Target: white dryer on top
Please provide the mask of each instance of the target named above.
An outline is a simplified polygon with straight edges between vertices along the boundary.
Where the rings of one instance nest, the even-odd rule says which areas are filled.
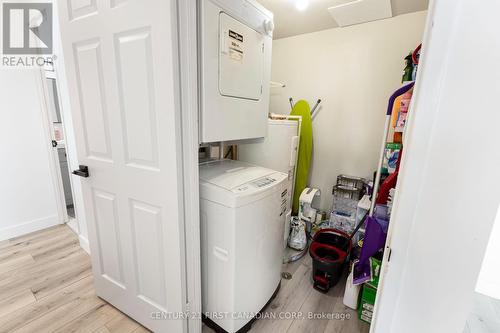
[[[269,95],[271,71],[271,58],[273,19],[273,14],[253,0],[199,0],[200,10],[200,97],[200,141],[205,143],[265,137],[267,132],[267,119],[269,108]]]

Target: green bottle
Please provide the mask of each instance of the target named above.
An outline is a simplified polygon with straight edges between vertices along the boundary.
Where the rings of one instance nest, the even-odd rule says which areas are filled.
[[[406,57],[405,58],[406,66],[404,69],[403,75],[402,78],[402,82],[408,81],[412,81],[413,63],[412,57],[412,53],[411,53]]]

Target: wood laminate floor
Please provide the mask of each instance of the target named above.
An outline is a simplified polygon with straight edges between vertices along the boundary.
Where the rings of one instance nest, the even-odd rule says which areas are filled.
[[[250,331],[252,333],[369,333],[369,325],[359,320],[357,316],[357,312],[343,305],[343,299],[346,277],[342,278],[340,283],[326,294],[319,292],[312,287],[312,275],[311,270],[312,262],[310,257],[307,253],[300,261],[283,265],[283,272],[288,272],[292,274],[292,279],[288,280],[282,279],[281,288],[275,299],[270,303],[264,312],[263,318],[276,317],[286,317],[290,314],[297,314],[301,317],[294,319],[260,319],[254,322]],[[308,320],[312,315],[319,319],[321,314],[350,319],[320,319]],[[211,329],[203,325],[203,333],[214,333]]]
[[[95,295],[92,276],[90,259],[86,252],[81,249],[76,235],[65,225],[60,225],[0,243],[0,332],[31,332],[35,333],[56,332],[66,333],[71,332],[127,333],[149,332],[140,325]]]
[[[139,333],[149,331],[95,295],[92,276],[90,258],[80,247],[77,236],[65,225],[60,225],[0,243],[0,332],[34,332],[38,333],[55,332]],[[281,289],[277,296],[267,309],[268,313],[303,313],[304,319],[275,320],[265,319],[256,321],[251,329],[252,333],[262,332],[353,333],[366,333],[369,329],[368,325],[358,320],[355,311],[346,308],[342,303],[344,286],[340,284],[327,294],[319,293],[312,288],[310,279],[311,271],[311,262],[308,255],[301,261],[283,266],[284,270],[293,274],[292,280],[283,280]],[[308,314],[348,314],[351,319],[337,320],[318,319],[314,320],[307,320]],[[212,332],[208,327],[203,326],[203,333]]]

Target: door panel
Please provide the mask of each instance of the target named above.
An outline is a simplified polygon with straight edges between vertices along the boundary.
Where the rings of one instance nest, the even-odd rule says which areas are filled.
[[[116,196],[108,192],[93,189],[93,205],[95,209],[95,217],[97,240],[99,251],[100,270],[99,274],[113,283],[117,284],[120,288],[124,288],[123,268],[122,259],[120,248],[119,229],[117,209],[117,203]]]
[[[166,332],[183,332],[187,323],[183,320],[152,320],[151,314],[158,311],[181,312],[185,310],[184,264],[182,206],[181,162],[180,117],[175,102],[175,80],[178,70],[173,66],[176,55],[173,36],[177,33],[172,16],[176,14],[173,0],[134,0],[122,1],[90,0],[58,1],[64,50],[79,162],[89,168],[90,177],[82,181],[96,291],[98,295],[152,330]]]
[[[69,0],[68,3],[68,8],[69,18],[72,20],[80,18],[86,15],[94,14],[97,13],[97,9],[96,0]]]
[[[158,168],[158,141],[156,127],[156,111],[154,105],[155,98],[154,93],[153,68],[151,45],[151,31],[147,29],[140,29],[115,35],[115,41],[117,73],[119,82],[120,104],[124,130],[124,139],[127,163],[139,167],[151,167]]]
[[[109,131],[104,89],[102,60],[99,40],[95,39],[76,43],[74,45],[75,67],[81,111],[82,125],[84,133],[84,143],[87,157],[107,160],[111,160],[110,136]]]
[[[134,257],[135,261],[134,265],[140,274],[136,273],[139,276],[137,289],[139,294],[146,302],[149,302],[166,309],[165,276],[164,274],[165,268],[164,252],[162,234],[161,209],[144,203],[132,200],[130,203],[133,227],[134,231]],[[151,242],[152,238],[157,242]]]

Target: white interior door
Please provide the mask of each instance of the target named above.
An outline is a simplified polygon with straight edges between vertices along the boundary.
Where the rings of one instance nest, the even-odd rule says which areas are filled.
[[[79,162],[88,167],[89,177],[83,180],[84,202],[88,225],[93,269],[97,294],[151,330],[165,332],[183,332],[187,326],[184,320],[153,320],[151,314],[159,311],[176,313],[185,310],[185,299],[182,207],[180,127],[180,119],[174,102],[176,70],[175,65],[175,13],[173,0],[70,0],[58,1],[63,47]]]

